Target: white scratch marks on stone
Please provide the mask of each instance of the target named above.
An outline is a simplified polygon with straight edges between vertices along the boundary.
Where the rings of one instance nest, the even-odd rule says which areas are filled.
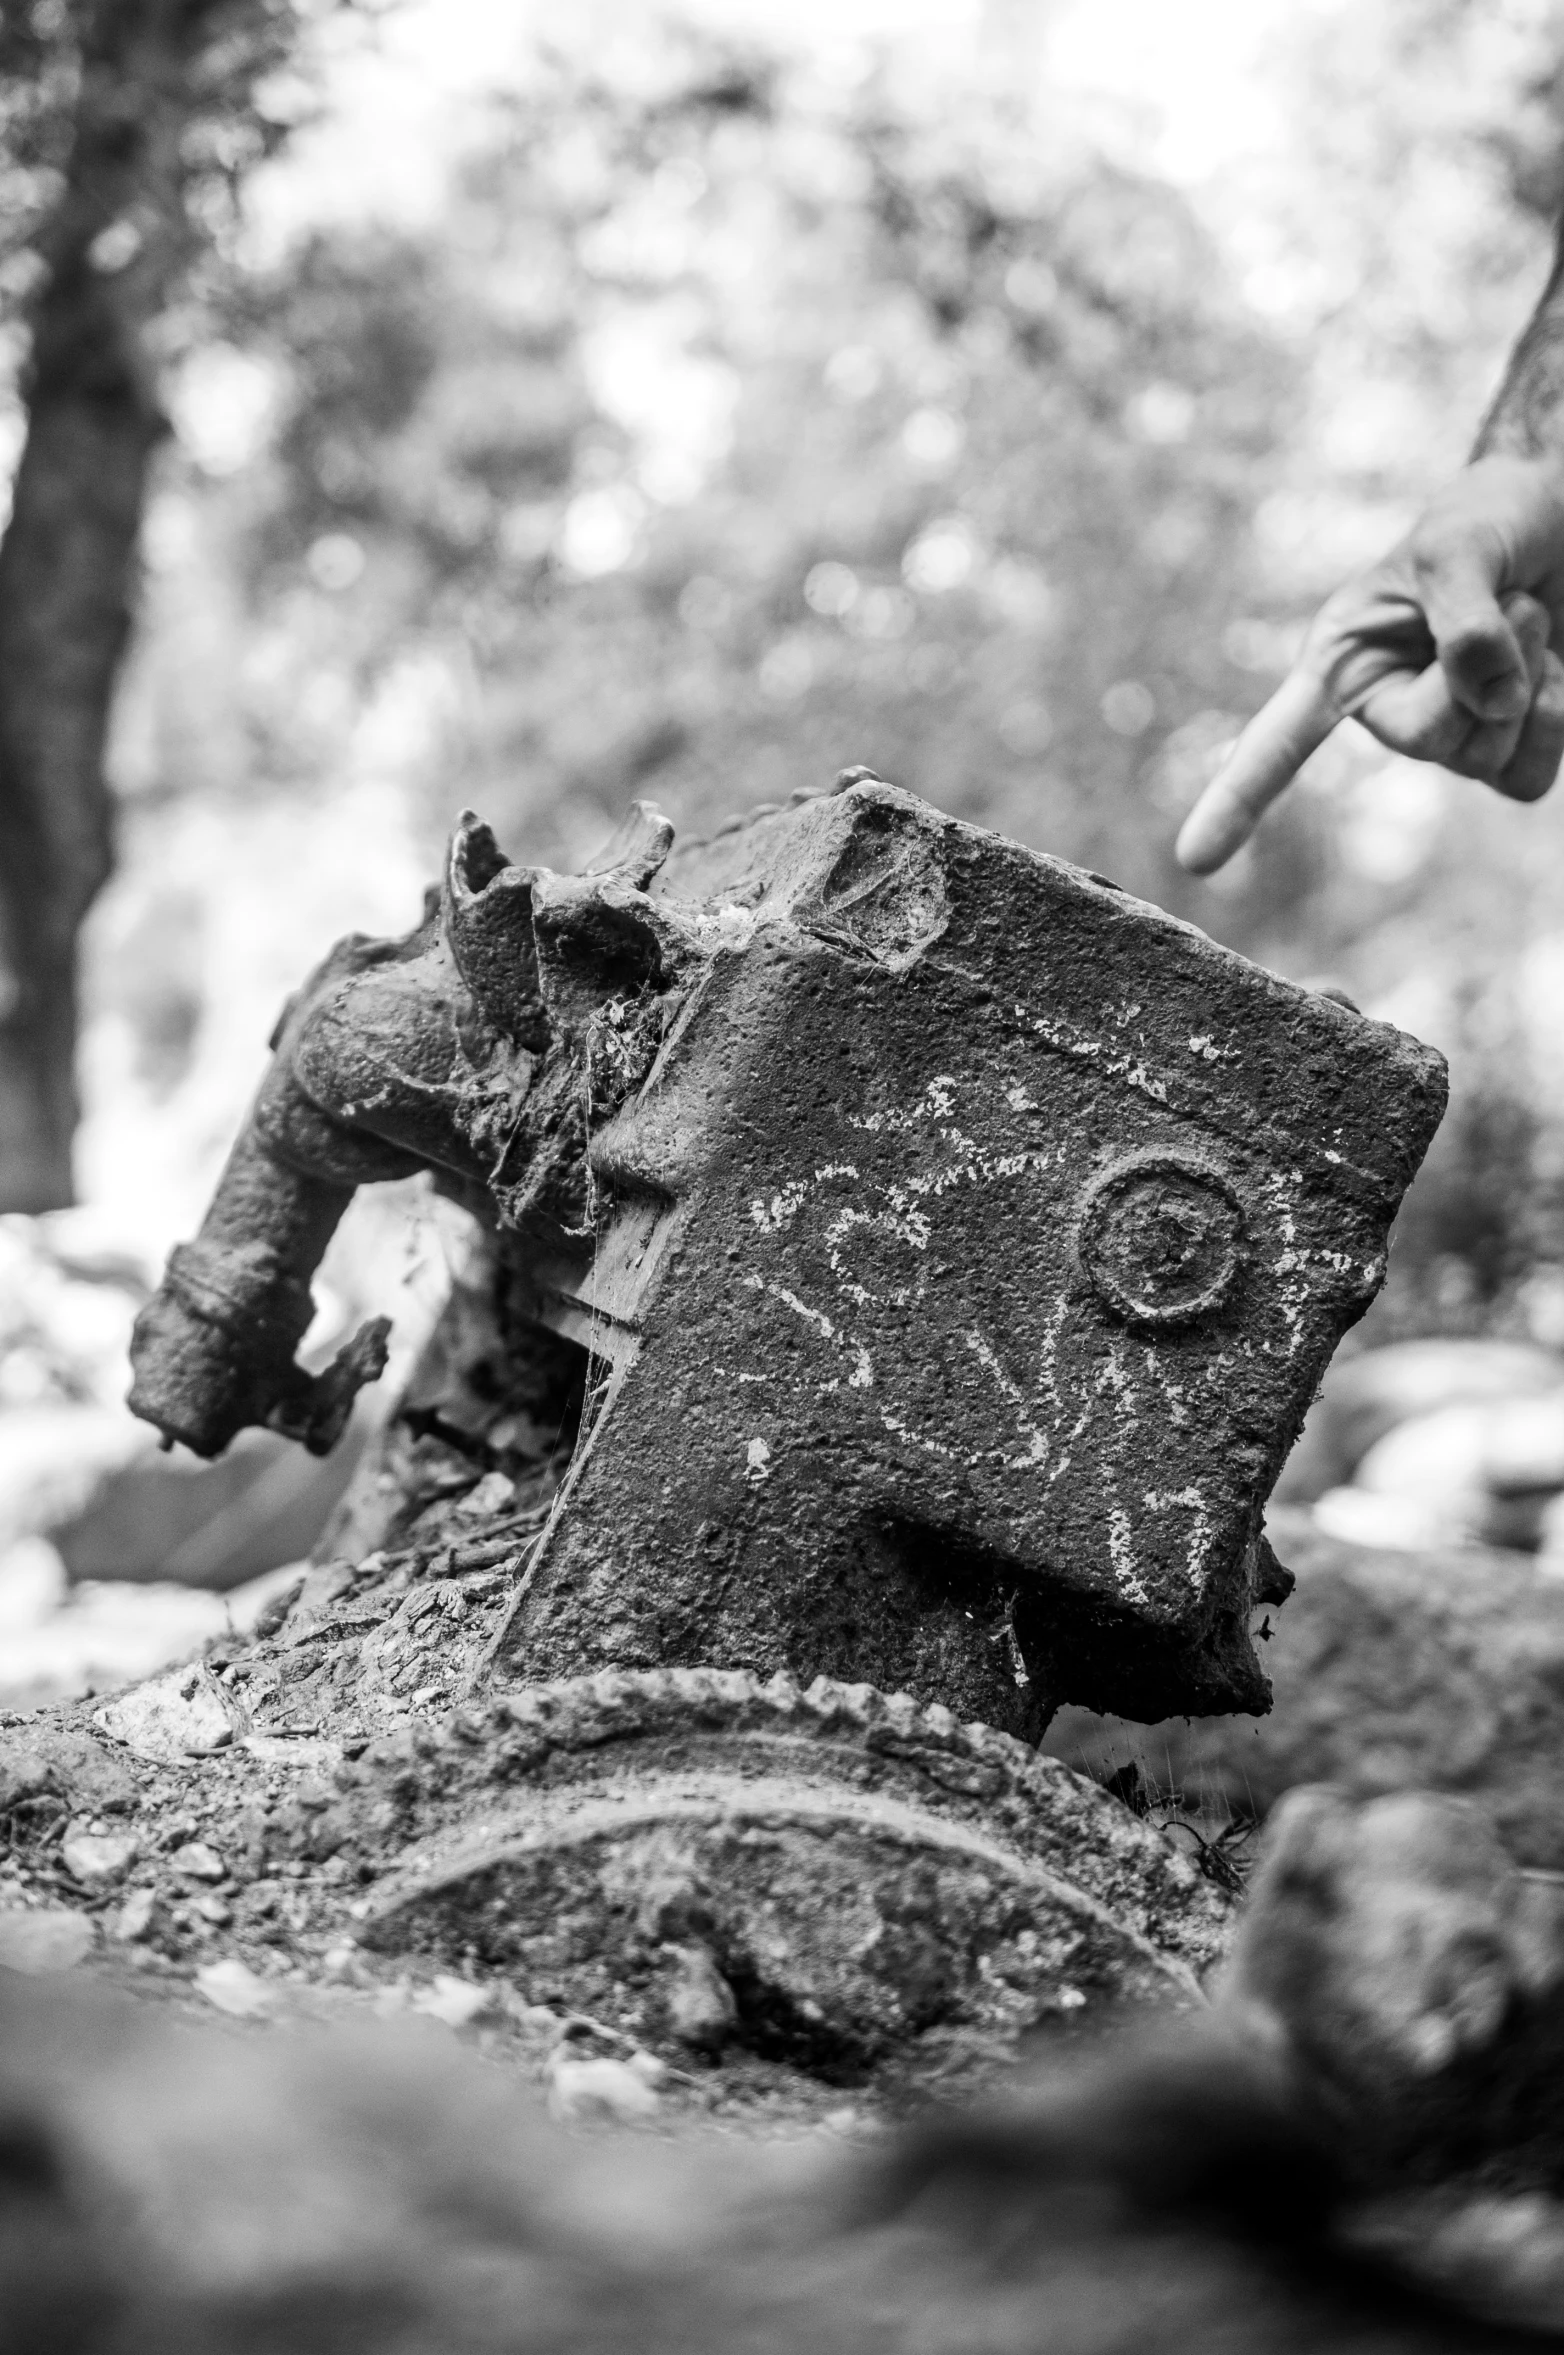
[[[824,1339],[835,1342],[838,1338],[837,1327],[825,1313],[808,1305],[786,1286],[771,1282],[763,1287],[766,1291],[780,1300],[799,1317],[814,1326]]]
[[[1019,1002],[1014,1005],[1014,1016],[1055,1051],[1098,1066],[1109,1076],[1119,1078],[1160,1105],[1168,1101],[1167,1084],[1143,1061],[1112,1051],[1103,1040],[1081,1032],[1054,1017],[1039,1015]]]
[[[751,1202],[750,1216],[761,1233],[776,1234],[790,1223],[805,1199],[808,1190],[805,1181],[796,1178],[772,1196],[768,1205],[763,1198],[757,1197]]]
[[[928,1082],[921,1097],[905,1108],[892,1108],[866,1115],[847,1114],[849,1125],[863,1132],[876,1133],[907,1130],[929,1120],[949,1120],[952,1112],[957,1081],[951,1075],[938,1075]]]
[[[1150,1598],[1138,1569],[1129,1514],[1123,1507],[1112,1507],[1108,1516],[1110,1557],[1123,1590],[1131,1599],[1148,1606]]]
[[[1197,1595],[1204,1589],[1211,1538],[1210,1515],[1203,1492],[1192,1485],[1180,1491],[1164,1493],[1146,1491],[1143,1500],[1148,1510],[1160,1515],[1170,1510],[1180,1509],[1190,1512],[1195,1520],[1186,1556],[1186,1574]]]
[[[1034,1467],[1040,1470],[1046,1467],[1050,1452],[1049,1438],[1037,1425],[1030,1412],[1028,1404],[1019,1386],[1003,1367],[992,1347],[980,1333],[969,1329],[964,1336],[970,1349],[994,1380],[1014,1411],[1017,1425],[1028,1446],[1023,1454],[1005,1459],[1005,1469],[1020,1470]]]
[[[932,1454],[947,1460],[957,1460],[959,1451],[922,1434],[909,1430],[905,1422],[888,1408],[881,1406],[880,1419],[884,1428],[895,1436]]]

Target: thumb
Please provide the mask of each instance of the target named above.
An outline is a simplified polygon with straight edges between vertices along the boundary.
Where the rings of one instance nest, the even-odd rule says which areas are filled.
[[[1482,721],[1519,722],[1530,704],[1532,689],[1524,650],[1497,593],[1496,566],[1503,561],[1496,550],[1491,556],[1467,538],[1420,560],[1418,584],[1424,611],[1454,702]]]
[[[1269,804],[1278,797],[1342,716],[1324,681],[1311,672],[1294,671],[1244,730],[1230,756],[1189,814],[1178,836],[1175,855],[1187,871],[1204,875],[1221,867],[1248,838]]]

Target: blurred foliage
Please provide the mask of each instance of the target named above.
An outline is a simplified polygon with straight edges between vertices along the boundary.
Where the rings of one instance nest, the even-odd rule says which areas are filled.
[[[1278,677],[1306,613],[1349,565],[1375,555],[1468,441],[1545,265],[1546,221],[1564,177],[1564,0],[1390,0],[1378,11],[1308,12],[1284,60],[1294,144],[1266,193],[1216,234],[1185,193],[1099,144],[1002,69],[921,94],[895,69],[830,81],[804,59],[645,24],[607,51],[571,42],[492,106],[431,227],[319,231],[279,256],[234,246],[170,391],[183,434],[149,524],[147,618],[120,768],[131,803],[321,795],[344,776],[397,781],[435,845],[463,801],[483,809],[514,854],[564,865],[592,852],[630,795],[649,793],[689,832],[862,760],[947,809],[1108,873],[1296,978],[1329,978],[1453,1052],[1456,1106],[1402,1227],[1380,1331],[1525,1323],[1564,1244],[1555,1210],[1564,1079],[1542,1056],[1526,946],[1560,930],[1564,825],[1340,738],[1213,892],[1172,867],[1171,834],[1237,728]],[[169,1087],[181,1056],[180,958],[162,955],[145,1052]]]
[[[231,248],[245,175],[278,150],[313,110],[316,95],[300,61],[303,30],[334,7],[374,8],[385,0],[16,0],[0,11],[0,319],[25,302],[44,271],[57,265],[80,225],[68,201],[73,148],[85,117],[113,117],[119,136],[100,141],[91,185],[77,185],[73,205],[104,243],[93,259],[101,273],[145,275],[162,289],[180,266],[198,262],[208,247]],[[177,138],[165,145],[144,135],[164,110],[177,127]],[[194,319],[174,325],[164,352],[178,347],[180,325],[193,332]]]
[[[1175,191],[1092,156],[1040,160],[1027,120],[974,98],[930,122],[907,119],[884,82],[837,101],[775,61],[714,54],[673,40],[652,88],[618,88],[564,67],[497,116],[434,238],[317,239],[270,278],[236,288],[229,342],[274,371],[279,404],[267,462],[234,487],[235,528],[251,621],[285,641],[314,678],[338,665],[343,726],[415,636],[449,665],[466,790],[535,856],[581,850],[631,792],[655,791],[682,825],[699,827],[861,758],[945,807],[1079,858],[1165,900],[1180,896],[1165,837],[1250,685],[1222,638],[1253,592],[1249,520],[1289,398],[1289,373],[1235,295],[1213,242]],[[328,751],[307,717],[331,700],[268,685],[257,725],[272,775],[304,778]],[[442,820],[457,796],[439,777]]]

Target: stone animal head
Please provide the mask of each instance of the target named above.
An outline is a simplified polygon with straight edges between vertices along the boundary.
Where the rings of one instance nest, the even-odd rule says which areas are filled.
[[[509,1239],[542,1323],[583,1343],[610,1375],[591,1434],[499,1657],[508,1672],[712,1663],[904,1684],[1022,1731],[1017,1689],[1143,1716],[1266,1705],[1247,1614],[1280,1591],[1260,1533],[1260,1510],[1333,1348],[1382,1281],[1388,1224],[1443,1108],[1443,1066],[1428,1049],[1317,994],[1289,986],[1097,877],[943,817],[912,796],[857,773],[834,796],[809,798],[670,855],[671,827],[643,806],[597,870],[573,879],[510,864],[475,819],[457,830],[441,895],[407,940],[344,942],[283,1017],[276,1062],[199,1241],[177,1253],[138,1334],[136,1409],[209,1453],[251,1419],[330,1443],[355,1368],[298,1397],[292,1350],[308,1314],[308,1273],[354,1183],[425,1167]]]

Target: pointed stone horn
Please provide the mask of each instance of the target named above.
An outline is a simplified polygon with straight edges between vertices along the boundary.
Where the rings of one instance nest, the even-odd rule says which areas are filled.
[[[540,988],[532,928],[534,871],[514,864],[502,852],[490,827],[470,811],[462,812],[449,844],[442,895],[444,928],[455,964],[485,1018],[529,1048],[540,1049],[547,1043],[548,1029]]]
[[[585,876],[616,876],[643,892],[668,859],[676,834],[672,821],[652,802],[637,799],[607,844],[582,871]]]

